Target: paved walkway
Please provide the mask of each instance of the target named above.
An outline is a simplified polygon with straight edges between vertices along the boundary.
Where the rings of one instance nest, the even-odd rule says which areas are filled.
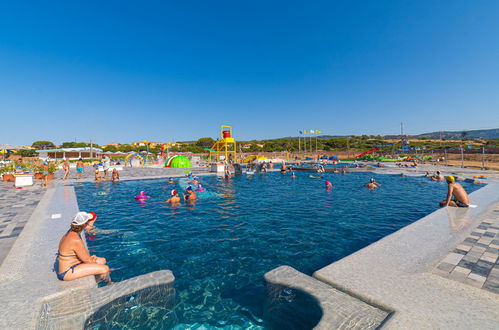
[[[12,183],[1,182],[0,185],[0,266],[11,249],[16,239],[20,234],[33,211],[38,204],[45,190],[38,186],[20,189],[16,189],[12,188]]]
[[[466,238],[438,264],[434,272],[444,277],[464,283],[499,294],[499,203],[485,216],[486,220],[482,221],[473,231],[470,235]]]

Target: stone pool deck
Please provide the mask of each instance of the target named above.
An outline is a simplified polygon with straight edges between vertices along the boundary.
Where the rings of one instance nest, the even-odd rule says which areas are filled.
[[[493,230],[492,215],[497,217],[499,206],[499,172],[472,170],[446,167],[422,166],[416,169],[382,168],[375,172],[390,174],[422,175],[426,171],[440,170],[444,173],[469,178],[486,173],[488,185],[472,194],[472,203],[479,204],[477,208],[468,210],[449,208],[441,209],[381,240],[316,272],[313,278],[308,276],[305,280],[311,283],[308,287],[322,287],[325,283],[388,313],[389,317],[381,323],[383,327],[397,329],[413,329],[440,328],[444,329],[497,328],[499,321],[499,295],[488,289],[487,278],[479,289],[475,283],[459,282],[460,278],[444,275],[438,266],[449,261],[449,255],[459,254],[464,256],[448,274],[456,270],[460,263],[478,255],[457,253],[455,249],[470,253],[478,250],[472,246],[469,251],[461,250],[464,243],[485,244]],[[70,282],[61,282],[56,279],[52,267],[59,238],[66,231],[71,218],[78,208],[72,185],[74,179],[63,182],[58,179],[48,188],[36,187],[14,191],[5,183],[0,184],[7,194],[26,193],[25,197],[19,198],[26,207],[19,207],[19,225],[9,227],[12,236],[14,228],[17,235],[11,242],[7,256],[0,266],[0,304],[7,307],[0,310],[0,329],[21,329],[48,328],[52,325],[65,325],[64,315],[55,314],[55,319],[40,327],[40,316],[47,316],[47,307],[67,301],[64,297],[73,296],[78,292],[89,292],[95,290],[96,284],[92,277]],[[163,178],[180,175],[186,170],[152,169],[126,169],[121,174],[121,180]],[[4,199],[0,199],[0,214],[5,214],[11,221],[18,215],[13,213],[15,203],[9,204],[10,198],[2,193]],[[491,263],[495,250],[489,250],[488,254],[483,253],[477,258],[475,270],[481,266],[480,259]],[[83,181],[93,181],[93,172],[87,171]],[[488,272],[492,284],[495,279],[495,265]],[[494,248],[494,238],[486,248]],[[357,328],[346,323],[343,328]],[[329,328],[323,321],[320,328]],[[472,235],[475,242],[466,241]],[[334,300],[328,306],[334,310]],[[299,282],[305,277],[298,275]],[[470,275],[474,268],[470,265]],[[120,296],[113,292],[112,296]]]
[[[38,186],[21,189],[15,189],[8,184],[2,182],[0,185],[0,266],[6,257],[15,241],[23,229],[29,218],[45,192],[45,189]]]

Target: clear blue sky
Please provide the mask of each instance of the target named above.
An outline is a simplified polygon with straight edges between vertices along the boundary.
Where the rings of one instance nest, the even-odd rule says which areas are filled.
[[[408,134],[442,130],[499,128],[499,0],[455,1],[255,1],[119,1],[3,1],[0,7],[0,143],[29,144],[34,140],[47,139],[56,142],[94,139],[97,143],[126,142],[143,139],[165,141],[191,140],[206,136],[216,137],[220,124],[233,125],[236,139],[258,139],[296,135],[299,129],[320,129],[327,134],[397,134],[403,121]]]

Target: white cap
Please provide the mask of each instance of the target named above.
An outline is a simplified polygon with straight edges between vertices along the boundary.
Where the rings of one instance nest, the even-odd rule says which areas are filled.
[[[73,225],[82,225],[84,224],[93,218],[94,217],[90,214],[86,212],[78,212],[74,217],[71,223]]]

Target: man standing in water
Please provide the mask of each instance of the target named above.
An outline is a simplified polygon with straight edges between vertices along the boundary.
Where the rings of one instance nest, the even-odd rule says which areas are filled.
[[[100,173],[99,170],[95,170],[95,181],[98,182],[102,182],[102,178]]]
[[[177,190],[172,190],[171,193],[172,197],[170,197],[167,201],[167,203],[173,204],[177,204],[180,203],[180,196],[179,198]]]
[[[197,195],[196,194],[192,188],[191,186],[188,186],[186,190],[186,194],[188,195],[184,195],[185,200],[188,201],[195,201],[197,199]]]
[[[455,182],[455,178],[452,176],[446,176],[446,180],[448,184],[448,189],[447,196],[446,200],[440,202],[440,206],[468,207],[470,203],[468,195],[464,189],[459,183]],[[451,197],[454,196],[454,198]]]
[[[371,178],[369,183],[364,186],[368,188],[371,190],[372,190],[379,187],[381,185],[373,178]]]
[[[439,172],[441,171],[437,171],[435,175],[431,178],[434,181],[443,181],[444,179],[443,175]]]

